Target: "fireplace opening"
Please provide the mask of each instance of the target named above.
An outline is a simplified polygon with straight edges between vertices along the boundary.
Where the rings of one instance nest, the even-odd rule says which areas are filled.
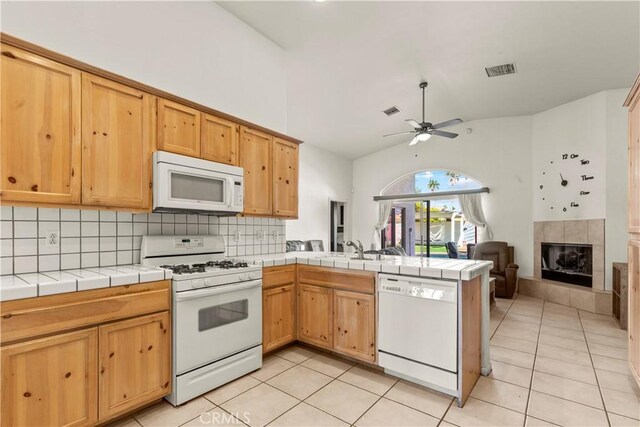
[[[593,266],[592,251],[592,245],[582,244],[542,243],[541,253],[542,255],[542,278],[577,285],[588,287],[592,287],[592,270]]]

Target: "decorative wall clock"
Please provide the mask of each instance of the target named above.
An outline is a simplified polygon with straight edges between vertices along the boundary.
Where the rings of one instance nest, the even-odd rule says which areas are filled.
[[[583,158],[578,154],[566,153],[555,159],[548,162],[541,173],[538,189],[539,193],[538,195],[549,210],[555,211],[568,212],[572,209],[578,208],[583,200],[591,194],[591,183],[595,178],[591,172],[590,160]]]

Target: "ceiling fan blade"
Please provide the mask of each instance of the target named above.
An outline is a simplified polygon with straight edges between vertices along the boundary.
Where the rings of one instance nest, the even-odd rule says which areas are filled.
[[[383,137],[387,137],[400,135],[409,134],[415,133],[415,131],[411,130],[413,131],[408,131],[395,133],[383,135]]]
[[[417,144],[417,143],[419,140],[417,135],[416,135],[409,144],[409,146],[413,146],[413,145]]]
[[[417,129],[421,129],[422,127],[422,125],[416,121],[412,119],[406,119],[408,120],[404,120],[412,126]]]
[[[439,123],[432,126],[432,129],[438,129],[454,125],[459,124],[463,122],[461,119],[457,118],[455,119],[454,119]]]
[[[459,135],[458,134],[450,132],[436,130],[432,130],[428,132],[433,135],[449,138],[455,138]]]

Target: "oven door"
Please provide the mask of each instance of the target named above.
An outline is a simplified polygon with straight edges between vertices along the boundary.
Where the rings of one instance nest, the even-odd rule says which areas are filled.
[[[236,177],[223,173],[173,164],[160,162],[154,164],[154,209],[179,209],[201,211],[232,212],[242,212],[241,198],[237,194],[242,194],[242,181],[240,177]]]
[[[174,337],[176,374],[180,374],[260,344],[262,340],[262,280],[246,282],[176,293],[174,299]]]

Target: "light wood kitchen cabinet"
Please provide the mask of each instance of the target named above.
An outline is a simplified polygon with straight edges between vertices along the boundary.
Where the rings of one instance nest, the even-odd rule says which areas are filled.
[[[263,352],[268,352],[294,341],[295,339],[295,283],[290,283],[292,284],[279,286],[271,289],[263,290]]]
[[[375,274],[371,272],[349,270],[307,265],[299,265],[297,269],[298,285],[298,304],[299,340],[326,348],[341,354],[368,362],[376,362],[375,306]]]
[[[636,80],[624,104],[629,109],[628,164],[629,189],[628,194],[628,229],[629,235],[628,258],[628,316],[629,359],[630,369],[636,381],[640,387],[640,74]]]
[[[342,291],[334,291],[334,350],[364,360],[372,362],[376,360],[375,335],[375,299],[373,295]]]
[[[239,133],[239,126],[232,122],[215,116],[202,113],[201,146],[200,156],[204,159],[231,165],[238,165],[239,143],[238,145]]]
[[[298,314],[299,330],[298,337],[300,341],[329,349],[333,348],[333,291],[327,288],[300,283],[298,287],[298,305],[299,309]]]
[[[0,347],[2,386],[2,411],[1,418],[3,426],[92,425],[105,422],[152,402],[170,393],[171,389],[170,372],[171,344],[170,311],[171,297],[169,280],[0,302],[0,328],[3,332]]]
[[[294,341],[296,337],[296,265],[283,265],[263,268],[263,354],[272,351]]]
[[[164,312],[118,322],[99,327],[99,373],[99,411],[100,419],[109,419],[135,408],[146,402],[163,397],[169,393],[170,377],[170,322],[169,313]]]
[[[2,203],[9,201],[35,203],[79,204],[81,188],[81,144],[80,140],[81,116],[81,75],[80,71],[11,46],[1,44],[1,107],[0,166],[1,170],[0,191]]]
[[[158,99],[157,116],[157,148],[163,151],[167,151],[188,156],[199,157],[201,152],[200,150],[201,122],[201,114],[198,110],[162,98]]]
[[[279,217],[298,218],[298,179],[299,149],[298,144],[292,143],[278,138],[274,138],[273,143],[273,163],[274,171],[273,192],[274,214]]]
[[[83,72],[82,89],[82,135],[82,205],[91,205],[146,209],[150,207],[152,178],[151,169],[151,155],[153,143],[153,123],[152,96],[127,86]]]
[[[251,215],[271,215],[272,211],[272,178],[273,174],[272,151],[272,137],[268,134],[250,129],[245,127],[240,127],[240,164],[244,169],[244,213]]]
[[[92,328],[43,338],[3,347],[0,351],[2,363],[2,425],[6,427],[13,426],[44,426],[48,425],[69,426],[84,426],[94,425],[98,422],[97,399],[97,328]]]

